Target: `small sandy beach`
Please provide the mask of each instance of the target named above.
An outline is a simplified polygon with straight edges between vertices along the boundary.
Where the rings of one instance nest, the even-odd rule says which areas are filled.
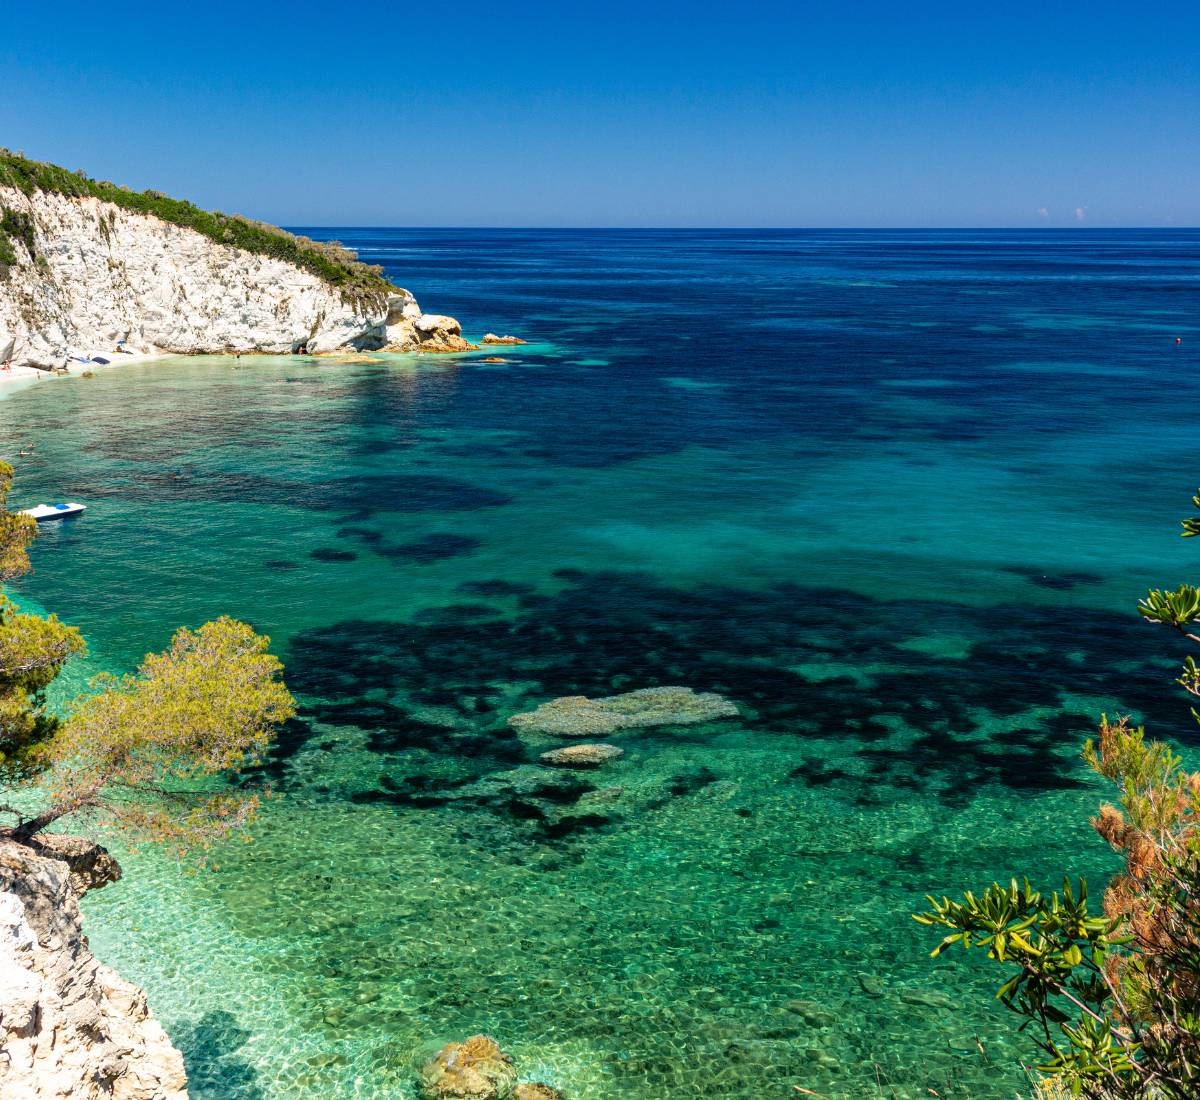
[[[168,358],[168,353],[115,353],[109,363],[104,364],[93,362],[71,362],[67,364],[67,376],[78,376],[86,372],[107,370],[124,365]],[[0,397],[12,388],[19,388],[25,385],[66,376],[34,367],[14,365],[7,369],[0,369]]]

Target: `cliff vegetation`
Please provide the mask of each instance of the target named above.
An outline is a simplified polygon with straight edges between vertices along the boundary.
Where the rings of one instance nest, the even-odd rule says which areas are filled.
[[[206,211],[188,201],[173,198],[154,190],[139,192],[111,182],[92,179],[81,171],[73,171],[0,148],[0,187],[12,187],[28,195],[40,191],[74,197],[93,197],[136,213],[151,215],[174,225],[189,228],[218,243],[272,257],[304,269],[339,290],[346,303],[377,305],[399,290],[385,278],[381,267],[360,262],[355,253],[336,242],[318,242],[263,222],[236,215]],[[16,261],[13,240],[21,240],[32,253],[32,225],[20,212],[0,209],[0,279]]]

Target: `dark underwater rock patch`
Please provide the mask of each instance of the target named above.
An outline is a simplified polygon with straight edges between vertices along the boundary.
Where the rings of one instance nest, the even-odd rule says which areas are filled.
[[[413,622],[422,623],[464,623],[483,618],[490,618],[500,615],[499,610],[492,606],[478,603],[462,603],[429,608],[417,612]]]
[[[411,442],[395,440],[374,439],[359,442],[354,446],[353,453],[366,457],[382,455],[405,449],[413,445]]]
[[[382,542],[384,538],[383,532],[375,529],[358,526],[347,526],[338,529],[335,534],[340,538],[352,538],[365,544],[372,545]]]
[[[463,582],[456,587],[455,591],[465,595],[472,595],[484,597],[498,597],[526,595],[534,591],[534,586],[526,584],[513,582],[502,579],[489,579]]]
[[[835,783],[852,783],[861,782],[861,777],[845,769],[831,765],[826,761],[818,759],[809,759],[789,772],[789,778],[799,780],[807,787],[820,787]]]
[[[1002,567],[1003,571],[1021,576],[1029,583],[1036,586],[1056,590],[1069,590],[1075,587],[1100,584],[1105,579],[1102,575],[1087,571],[1046,572],[1035,566],[1014,565]]]
[[[359,525],[349,525],[337,529],[337,536],[341,538],[354,539],[372,552],[382,557],[395,560],[405,560],[421,564],[428,564],[441,560],[473,553],[482,543],[478,538],[450,532],[433,532],[407,543],[387,543],[383,531]]]
[[[482,545],[481,539],[454,533],[435,532],[408,543],[387,546],[380,549],[380,553],[391,558],[401,558],[421,564],[426,564],[472,553]]]
[[[466,458],[477,461],[484,457],[502,460],[511,457],[511,449],[501,444],[492,444],[476,442],[465,444],[439,444],[434,449],[443,456],[457,458]]]
[[[1061,690],[1110,698],[1171,736],[1191,736],[1160,696],[1174,657],[1135,617],[1113,613],[1003,605],[980,610],[934,601],[878,601],[847,591],[783,585],[765,591],[709,586],[683,592],[636,573],[564,571],[568,586],[505,618],[488,605],[468,603],[430,609],[406,623],[351,619],[296,636],[286,660],[290,685],[303,699],[302,721],[366,732],[371,750],[403,760],[417,775],[401,776],[355,798],[501,818],[528,839],[561,844],[595,829],[617,829],[624,816],[719,788],[723,778],[709,768],[648,776],[649,787],[606,804],[589,783],[570,804],[491,780],[535,758],[506,726],[506,717],[552,696],[605,696],[634,687],[698,683],[744,705],[755,735],[780,737],[782,750],[812,749],[784,781],[826,787],[848,800],[868,806],[910,791],[961,807],[989,788],[1028,792],[1075,788],[1085,780],[1076,754],[1095,716],[1060,712],[1040,721],[1020,720],[1040,707],[1059,711]],[[789,666],[832,659],[872,666],[869,688],[846,678],[810,681]],[[972,640],[965,656],[929,655],[900,644],[932,632],[960,633]],[[461,716],[462,729],[420,723],[400,707],[365,700],[401,695],[413,704]],[[301,741],[292,739],[271,762],[281,783],[287,785],[286,757]],[[822,762],[821,744],[839,742],[837,766]],[[523,684],[519,694],[498,698],[496,684]],[[432,763],[409,761],[414,749]]]
[[[357,555],[350,551],[340,550],[333,548],[317,548],[310,552],[310,558],[320,562],[343,563],[357,560]]]
[[[389,804],[403,809],[420,810],[440,809],[468,814],[486,813],[521,829],[515,847],[506,854],[503,836],[493,830],[489,845],[499,857],[507,854],[520,859],[523,845],[529,841],[549,841],[562,839],[581,831],[611,826],[615,821],[613,804],[599,807],[610,812],[594,812],[594,808],[574,809],[596,788],[576,773],[523,764],[515,767],[483,774],[474,779],[431,780],[429,776],[380,777],[378,789],[353,794],[351,801],[361,804]]]

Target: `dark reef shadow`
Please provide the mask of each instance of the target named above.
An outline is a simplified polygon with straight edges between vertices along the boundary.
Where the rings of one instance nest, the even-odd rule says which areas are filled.
[[[1124,613],[1007,605],[979,609],[937,600],[880,600],[842,590],[783,585],[761,590],[711,585],[683,592],[640,573],[562,570],[556,576],[568,586],[546,597],[495,581],[466,582],[459,588],[473,594],[523,593],[514,619],[485,604],[454,603],[425,610],[406,623],[348,619],[297,635],[286,658],[289,683],[302,700],[301,714],[263,768],[277,783],[288,784],[287,758],[305,743],[314,727],[342,731],[381,756],[380,782],[353,800],[417,808],[445,807],[533,823],[533,836],[549,842],[586,829],[614,827],[618,812],[560,814],[557,795],[503,777],[533,757],[505,723],[508,714],[560,695],[604,696],[641,687],[682,684],[723,694],[738,703],[754,736],[778,737],[787,752],[811,748],[783,781],[821,787],[852,801],[869,805],[915,792],[957,807],[996,787],[1019,793],[1074,789],[1087,781],[1077,753],[1096,716],[1062,709],[1062,692],[1109,699],[1166,735],[1196,740],[1162,694],[1172,666],[1172,641]],[[901,644],[932,631],[962,634],[973,640],[964,656],[928,655]],[[801,673],[807,663],[832,659],[862,668],[864,677],[809,680]],[[684,728],[644,733],[642,742],[702,743],[711,733]],[[718,777],[712,774],[663,780],[666,797],[687,797]],[[824,762],[821,744],[839,743],[837,767]],[[447,725],[424,721],[422,708],[438,708]],[[522,684],[518,696],[497,694],[497,684]],[[1046,719],[1030,719],[1040,708],[1054,712]]]
[[[265,1100],[266,1094],[258,1082],[257,1073],[251,1062],[238,1054],[252,1036],[229,1011],[217,1010],[208,1013],[192,1024],[172,1029],[171,1038],[183,1055],[187,1074],[189,1095],[195,1100]]]

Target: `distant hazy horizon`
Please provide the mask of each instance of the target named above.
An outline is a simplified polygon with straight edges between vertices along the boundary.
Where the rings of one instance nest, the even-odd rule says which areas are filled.
[[[907,228],[1200,225],[1200,143],[1195,138],[1200,109],[1200,8],[1174,1],[1136,8],[1120,3],[967,6],[938,0],[904,9],[876,0],[837,5],[767,1],[735,8],[708,0],[562,5],[523,0],[500,6],[465,0],[446,15],[399,14],[393,5],[365,0],[341,23],[314,0],[162,8],[149,20],[139,6],[119,0],[103,7],[65,0],[52,10],[19,4],[5,16],[0,144],[139,189],[154,188],[215,208],[288,224],[386,226]]]

